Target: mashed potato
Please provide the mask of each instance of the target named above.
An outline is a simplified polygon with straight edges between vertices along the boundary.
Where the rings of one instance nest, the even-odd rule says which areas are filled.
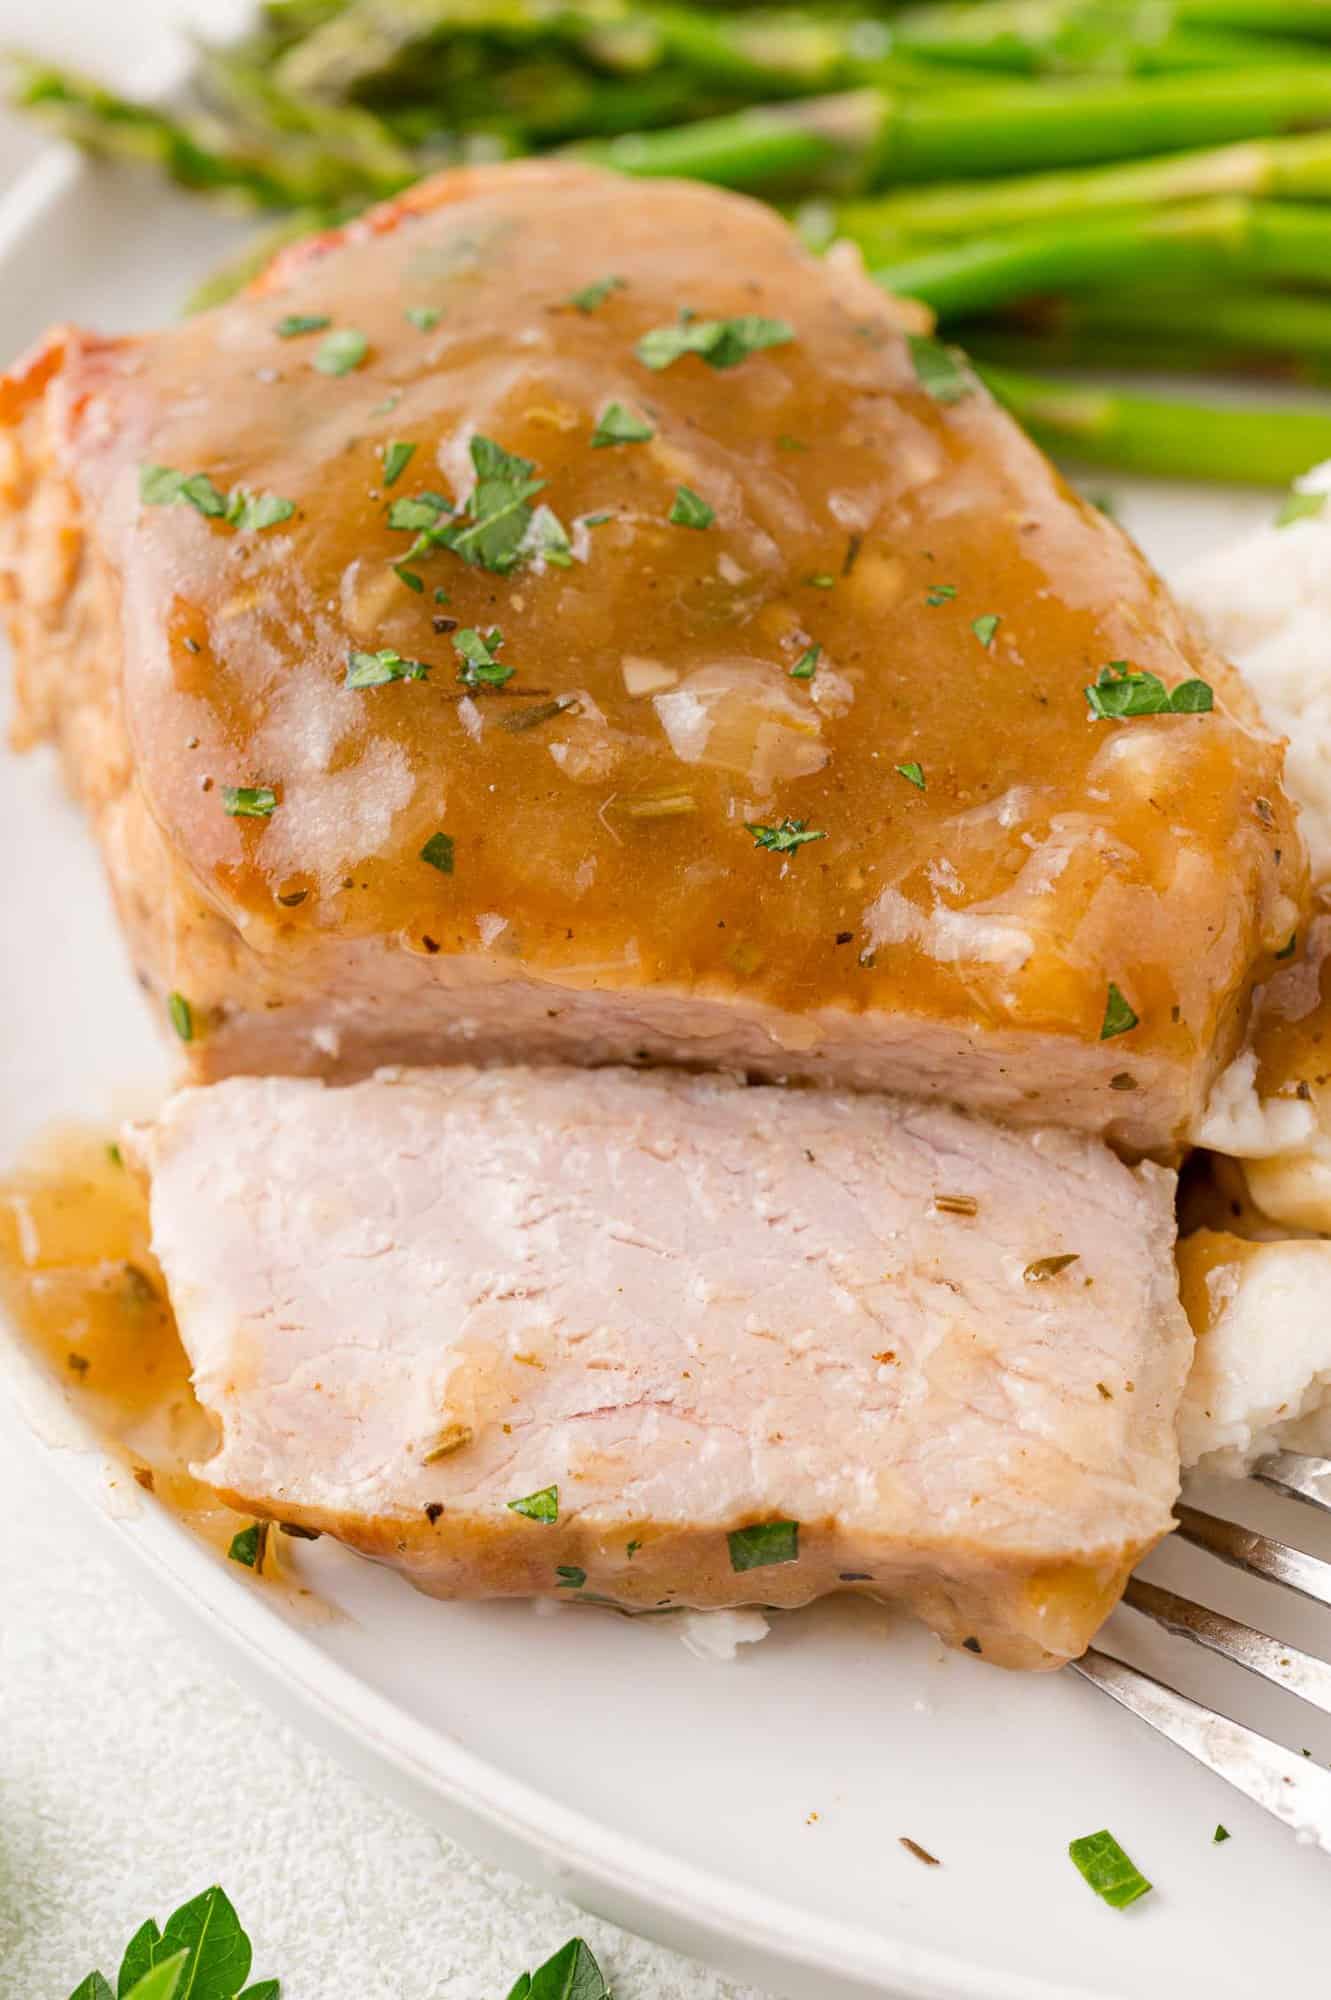
[[[1331,1243],[1320,1236],[1331,1233],[1331,1100],[1326,1093],[1258,1095],[1258,1058],[1242,1054],[1218,1080],[1194,1140],[1242,1162],[1249,1196],[1267,1218],[1290,1232],[1292,1240],[1254,1241],[1202,1229],[1178,1246],[1182,1293],[1198,1337],[1197,1354],[1179,1420],[1184,1465],[1242,1474],[1263,1454],[1282,1447],[1331,1454]],[[1322,510],[1264,530],[1195,564],[1178,581],[1177,590],[1220,651],[1238,664],[1270,727],[1288,737],[1286,779],[1297,804],[1316,884],[1331,887],[1331,503]],[[1297,483],[1302,494],[1331,496],[1331,463]]]

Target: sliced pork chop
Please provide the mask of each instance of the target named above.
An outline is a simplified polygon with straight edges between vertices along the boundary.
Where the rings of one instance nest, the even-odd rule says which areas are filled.
[[[904,333],[910,314],[841,263],[812,259],[771,210],[716,190],[539,162],[445,174],[342,232],[284,256],[254,296],[136,341],[60,332],[0,386],[0,581],[19,658],[23,736],[54,738],[95,816],[138,967],[202,1078],[237,1070],[358,1072],[394,1060],[666,1060],[944,1097],[1170,1149],[1241,1037],[1252,980],[1294,929],[1304,872],[1279,765],[1231,672],[1196,638],[1127,537],[1072,493],[964,368]],[[1215,712],[1095,720],[1083,690],[1109,663],[1215,687]]]
[[[842,1587],[908,1603],[942,1635],[1010,1666],[1053,1666],[1082,1649],[1138,1559],[1168,1527],[1178,1479],[1174,1419],[1192,1346],[1171,1264],[1173,1174],[1148,1164],[1131,1171],[1096,1140],[1062,1131],[1012,1132],[940,1107],[653,1072],[460,1069],[397,1073],[338,1089],[309,1080],[239,1079],[179,1095],[128,1143],[151,1176],[152,1230],[202,1403],[221,1423],[221,1447],[201,1473],[239,1507],[331,1533],[439,1596],[585,1593],[632,1607],[794,1605]]]

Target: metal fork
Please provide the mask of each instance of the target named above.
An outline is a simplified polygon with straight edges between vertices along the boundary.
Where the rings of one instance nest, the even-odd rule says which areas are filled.
[[[1253,1730],[1211,1710],[1115,1656],[1091,1647],[1072,1668],[1307,1840],[1331,1854],[1331,1773]],[[1174,1636],[1184,1637],[1331,1714],[1331,1663],[1274,1640],[1244,1623],[1135,1576],[1127,1586],[1123,1603]],[[1182,1502],[1176,1507],[1178,1537],[1246,1573],[1280,1584],[1331,1609],[1331,1564]],[[1331,1460],[1282,1451],[1258,1461],[1251,1476],[1282,1494],[1331,1514]]]

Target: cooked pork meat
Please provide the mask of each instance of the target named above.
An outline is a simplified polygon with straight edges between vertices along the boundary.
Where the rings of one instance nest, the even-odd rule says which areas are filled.
[[[251,298],[138,340],[58,331],[0,393],[0,575],[19,658],[22,740],[53,737],[94,816],[142,978],[187,1035],[197,1077],[248,1069],[361,1073],[383,1060],[667,1060],[912,1093],[1105,1132],[1132,1148],[1169,1149],[1240,1038],[1253,976],[1294,927],[1303,866],[1274,744],[1123,533],[1076,498],[968,373],[852,267],[809,257],[777,216],[748,200],[691,184],[625,184],[590,168],[541,164],[447,173],[347,229],[283,257]],[[1175,686],[1197,675],[1217,690],[1215,712],[1094,720],[1083,688],[1120,662]]]
[[[1059,1130],[1014,1132],[942,1107],[654,1072],[460,1068],[386,1074],[339,1089],[308,1079],[236,1079],[180,1095],[128,1142],[151,1177],[151,1226],[202,1404],[221,1424],[221,1445],[200,1472],[239,1507],[331,1533],[439,1596],[583,1594],[637,1608],[797,1604],[842,1587],[906,1602],[944,1636],[1009,1666],[1052,1666],[1081,1651],[1142,1553],[1168,1529],[1178,1479],[1174,1419],[1192,1344],[1174,1286],[1172,1174],[1149,1163],[1129,1170],[1094,1138]]]

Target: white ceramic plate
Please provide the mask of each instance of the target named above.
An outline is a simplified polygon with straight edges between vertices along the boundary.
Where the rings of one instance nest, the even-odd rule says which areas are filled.
[[[82,1495],[112,1546],[223,1661],[362,1771],[477,1848],[616,1920],[800,2000],[876,1992],[932,2000],[1250,1999],[1256,1990],[1308,1991],[1310,1945],[1326,1936],[1331,1867],[1074,1677],[1013,1677],[940,1647],[920,1629],[875,1608],[832,1603],[777,1622],[770,1637],[729,1666],[692,1657],[669,1619],[638,1624],[584,1607],[538,1618],[527,1605],[438,1605],[329,1544],[291,1546],[309,1581],[342,1614],[316,1626],[206,1550],[106,1464],[56,1390],[2,1337],[0,1359],[12,1386],[0,1442]],[[115,937],[94,853],[45,758],[6,762],[0,792],[6,1020],[0,1043],[0,1109],[6,1151],[55,1117],[108,1115],[162,1082],[164,1060]],[[0,360],[62,316],[117,330],[171,317],[190,282],[239,239],[236,223],[54,152],[0,205]],[[1175,1644],[1143,1634],[1120,1612],[1111,1640],[1213,1702],[1328,1760],[1331,1726]],[[1165,568],[1270,510],[1264,498],[1120,487],[1126,517]],[[1315,1647],[1318,1613],[1272,1598],[1179,1547],[1156,1555],[1152,1572]],[[1098,1904],[1067,1861],[1067,1840],[1109,1825],[1159,1888],[1126,1915]],[[1269,1521],[1278,1503],[1243,1489],[1245,1516]],[[899,1846],[908,1834],[943,1860],[928,1870]],[[1285,1517],[1284,1527],[1315,1547],[1318,1523]],[[1221,1818],[1234,1837],[1211,1844]]]

